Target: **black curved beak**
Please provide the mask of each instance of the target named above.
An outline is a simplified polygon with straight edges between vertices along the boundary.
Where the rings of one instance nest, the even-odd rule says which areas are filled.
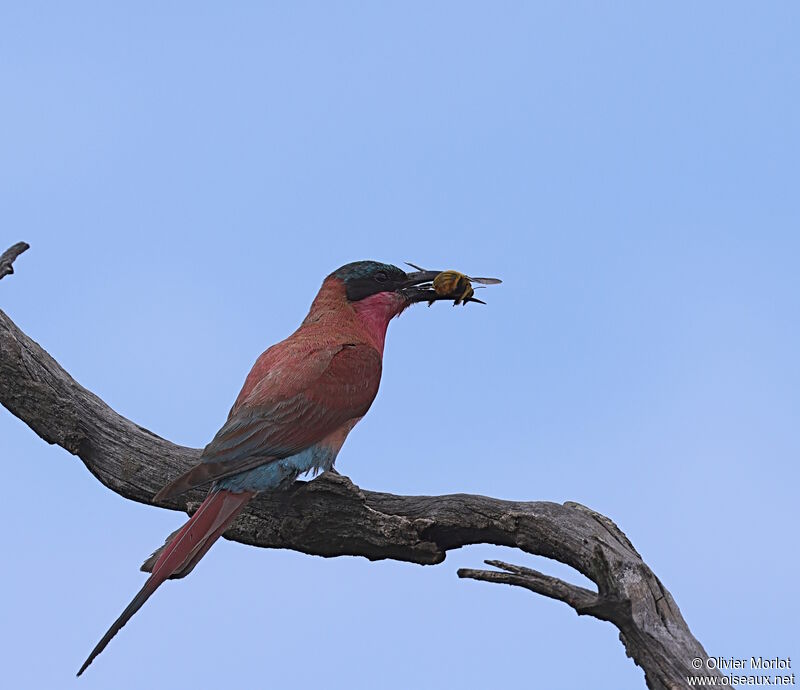
[[[401,287],[400,292],[412,303],[426,301],[430,302],[439,299],[446,299],[436,294],[433,288],[433,281],[441,271],[418,270],[420,271],[408,273],[406,279]]]

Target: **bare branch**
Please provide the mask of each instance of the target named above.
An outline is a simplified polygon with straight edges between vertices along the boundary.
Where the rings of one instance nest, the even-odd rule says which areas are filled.
[[[12,264],[20,254],[29,249],[29,245],[24,242],[18,242],[5,251],[0,257],[0,279],[6,276],[14,273]]]
[[[548,557],[571,566],[597,584],[597,593],[531,569],[495,561],[486,562],[506,571],[459,570],[459,577],[516,585],[567,603],[580,614],[590,615],[617,625],[628,655],[644,670],[649,688],[685,688],[692,658],[707,658],[704,649],[691,633],[671,595],[643,561],[625,535],[611,520],[577,503],[515,502],[474,495],[402,496],[363,490],[341,475],[327,473],[310,482],[296,482],[287,492],[261,495],[251,502],[225,535],[229,539],[260,547],[285,548],[322,556],[357,555],[373,560],[392,559],[423,564],[442,563],[448,550],[479,543],[516,547],[526,553]],[[148,504],[162,486],[196,462],[200,450],[175,445],[117,414],[103,401],[73,380],[48,353],[21,331],[6,314],[0,311],[0,402],[48,443],[57,444],[81,459],[89,471],[106,486],[126,498]],[[161,507],[192,512],[204,498],[199,491],[160,503]]]
[[[558,578],[546,575],[536,570],[495,560],[486,560],[486,564],[507,571],[503,572],[461,568],[457,572],[458,577],[490,582],[520,586],[542,595],[564,602],[576,610],[580,614],[598,605],[600,598],[596,592],[570,584]]]

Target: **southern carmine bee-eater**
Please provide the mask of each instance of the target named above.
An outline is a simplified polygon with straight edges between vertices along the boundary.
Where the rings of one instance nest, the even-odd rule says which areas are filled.
[[[92,651],[78,672],[79,676],[165,580],[187,575],[246,505],[259,492],[277,490],[290,484],[302,473],[330,470],[349,432],[366,413],[378,392],[386,331],[390,320],[413,303],[455,298],[455,303],[474,301],[468,281],[446,281],[455,287],[442,289],[442,280],[433,283],[441,272],[420,270],[409,274],[395,266],[372,261],[359,261],[342,266],[325,279],[305,319],[291,336],[266,350],[256,361],[224,424],[202,453],[198,464],[166,486],[153,498],[156,502],[208,484],[210,493],[192,517],[151,557],[152,571],[146,583]]]

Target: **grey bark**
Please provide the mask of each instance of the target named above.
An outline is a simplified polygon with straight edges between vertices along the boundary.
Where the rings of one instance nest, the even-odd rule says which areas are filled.
[[[297,481],[287,492],[262,495],[253,500],[224,536],[229,539],[258,547],[283,548],[326,557],[349,555],[375,560],[392,559],[426,565],[441,563],[449,550],[480,543],[515,547],[526,553],[548,557],[570,566],[597,584],[597,591],[577,586],[534,570],[497,561],[485,561],[499,570],[460,569],[458,577],[518,586],[565,603],[581,615],[589,615],[616,625],[627,654],[644,672],[649,689],[687,688],[687,676],[701,673],[692,669],[691,660],[708,658],[703,648],[693,636],[672,597],[614,521],[578,503],[527,502],[507,501],[478,495],[402,496],[361,489],[344,476],[328,472],[310,482]],[[125,498],[149,504],[158,490],[197,461],[200,450],[176,445],[119,415],[95,395],[81,386],[42,348],[19,329],[6,314],[0,310],[0,402],[44,440],[75,454],[101,483]],[[205,496],[195,490],[175,499],[156,504],[160,507],[192,513]],[[28,246],[21,242],[0,257],[0,278],[13,272],[11,262]]]
[[[13,263],[19,255],[29,249],[29,245],[24,242],[18,242],[5,251],[0,257],[0,279],[7,275],[14,274]]]

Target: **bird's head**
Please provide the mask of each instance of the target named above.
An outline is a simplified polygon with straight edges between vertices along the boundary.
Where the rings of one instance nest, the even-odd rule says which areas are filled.
[[[381,351],[389,321],[413,303],[443,300],[455,300],[457,304],[478,300],[473,297],[471,288],[466,296],[459,286],[468,288],[470,279],[458,273],[424,270],[414,266],[417,270],[409,273],[394,265],[373,261],[357,261],[341,266],[327,277],[304,323],[316,322],[330,314],[339,320],[342,301],[353,310]],[[437,276],[452,275],[465,280],[436,281]],[[484,281],[496,279],[471,279]]]
[[[330,277],[341,281],[344,285],[347,300],[355,305],[368,299],[369,304],[382,304],[396,307],[397,314],[412,303],[440,299],[431,288],[431,283],[440,271],[417,271],[408,273],[396,266],[375,261],[358,261],[344,265],[332,273]]]
[[[438,298],[432,287],[432,281],[439,273],[435,271],[419,271],[408,273],[396,266],[375,261],[358,261],[344,265],[328,276],[324,285],[332,283],[336,285],[335,292],[351,307],[378,347],[382,350],[387,327],[390,321],[413,303]],[[316,311],[313,304],[311,315]]]

